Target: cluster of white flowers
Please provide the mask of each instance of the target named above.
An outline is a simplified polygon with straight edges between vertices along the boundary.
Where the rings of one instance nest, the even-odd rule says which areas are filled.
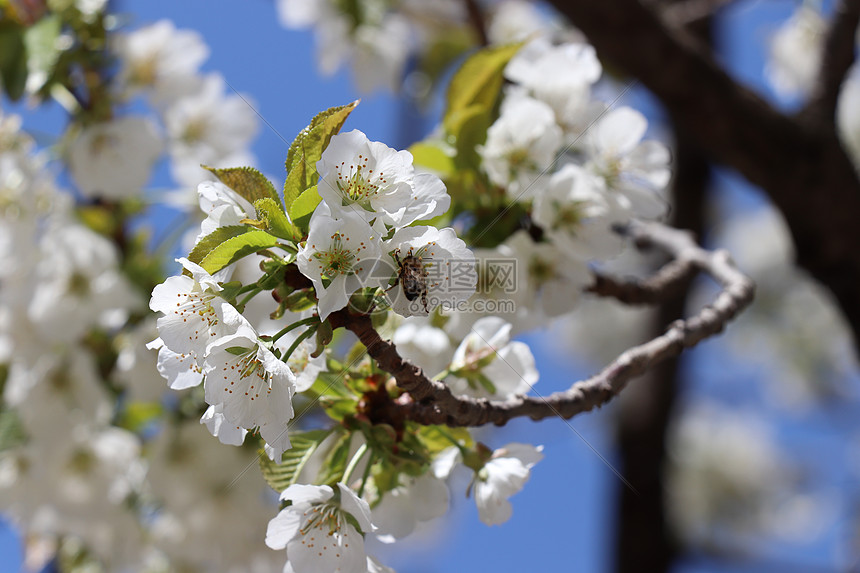
[[[332,312],[346,306],[351,295],[360,288],[384,288],[394,311],[403,316],[426,315],[438,306],[455,304],[470,297],[474,292],[477,279],[474,268],[474,257],[452,228],[439,229],[431,226],[409,226],[416,222],[443,215],[450,207],[450,199],[441,180],[432,174],[415,173],[409,151],[397,151],[379,142],[370,142],[362,132],[356,131],[335,135],[316,166],[320,174],[319,193],[323,199],[311,218],[309,235],[297,256],[298,269],[313,282],[319,301],[319,315],[323,320]]]
[[[732,337],[716,342],[715,348],[731,355],[733,361],[753,363],[770,373],[763,382],[768,397],[778,406],[800,411],[812,409],[837,397],[850,395],[851,391],[848,381],[856,367],[848,326],[822,287],[794,267],[796,257],[788,227],[775,208],[763,207],[758,210],[727,218],[714,234],[715,243],[731,250],[735,259],[757,283],[757,304],[737,322]],[[695,296],[703,302],[709,294],[702,289]]]
[[[281,25],[292,29],[315,28],[318,66],[324,74],[333,74],[346,60],[351,63],[355,83],[360,91],[368,92],[378,88],[398,89],[405,81],[413,95],[424,95],[430,82],[426,72],[419,70],[411,71],[408,79],[403,77],[410,59],[438,44],[449,50],[460,43],[463,52],[475,43],[474,32],[466,4],[458,0],[443,0],[430,3],[419,0],[369,0],[348,4],[331,0],[278,0],[277,5]],[[555,21],[545,12],[538,9],[534,3],[522,0],[507,0],[486,5],[487,34],[490,42],[500,44],[523,40],[532,33],[552,29]]]
[[[808,489],[772,434],[769,427],[753,412],[744,412],[707,402],[692,406],[670,430],[668,446],[670,456],[667,472],[668,515],[677,534],[689,544],[712,549],[748,549],[750,540],[766,537],[791,543],[804,543],[820,534],[824,516],[834,511],[833,502],[820,492]]]
[[[21,527],[41,539],[52,540],[62,536],[76,537],[106,562],[117,567],[135,562],[139,526],[135,515],[125,502],[140,490],[144,468],[140,458],[140,440],[135,434],[111,425],[114,400],[105,387],[84,337],[93,330],[112,331],[124,324],[130,314],[141,309],[144,300],[119,270],[119,256],[114,245],[75,220],[68,195],[59,192],[44,161],[33,153],[32,141],[20,133],[20,119],[0,113],[0,253],[3,287],[0,291],[0,355],[7,370],[2,399],[6,429],[14,418],[27,442],[0,453],[0,496],[3,506]]]
[[[199,68],[208,55],[208,47],[196,32],[176,29],[171,21],[163,20],[129,33],[115,36],[113,48],[121,64],[115,88],[117,98],[130,99],[139,94],[145,94],[158,119],[141,116],[122,116],[82,127],[69,144],[68,162],[74,182],[85,196],[119,200],[139,194],[148,181],[155,162],[167,151],[171,174],[181,188],[193,188],[206,174],[200,164],[216,167],[252,163],[253,159],[248,148],[258,129],[256,114],[238,94],[230,95],[224,80],[219,74],[200,75]],[[197,202],[193,193],[181,193],[168,196],[169,201],[186,209]]]
[[[435,308],[470,298],[477,282],[473,255],[453,229],[414,224],[446,214],[451,201],[439,177],[414,172],[411,154],[369,140],[359,130],[333,136],[317,164],[319,202],[308,223],[308,235],[297,242],[296,268],[312,282],[320,321],[346,306],[357,289],[384,293],[396,313],[408,318],[394,336],[408,357],[410,336],[416,350],[427,349],[406,332],[410,323],[423,337],[436,336],[440,346],[426,359],[439,359],[437,372],[446,371],[456,393],[502,398],[529,390],[539,377],[528,346],[510,339],[511,325],[493,316],[478,322],[469,337],[450,335],[430,325],[428,316]],[[260,317],[252,322],[223,298],[224,283],[234,271],[233,264],[213,275],[187,259],[180,259],[186,274],[171,277],[153,290],[150,309],[162,313],[157,322],[159,338],[149,346],[159,349],[158,368],[172,389],[184,389],[203,384],[205,401],[210,406],[200,421],[225,444],[241,445],[250,429],[259,432],[270,458],[277,462],[291,445],[288,433],[295,394],[309,389],[325,366],[325,357],[312,358],[307,344],[285,350],[284,340],[300,341],[296,336],[262,338],[260,332],[275,332],[278,324]],[[281,499],[291,503],[270,523],[266,543],[274,549],[287,549],[287,571],[386,571],[363,551],[363,537],[371,533],[388,542],[409,535],[418,523],[440,517],[447,509],[448,492],[444,482],[455,460],[447,453],[440,455],[433,474],[410,478],[400,475],[400,486],[375,494],[373,509],[348,485],[293,485],[282,492]],[[540,447],[527,455],[478,447],[475,453],[453,449],[475,473],[474,494],[483,520],[496,525],[510,518],[511,507],[507,499],[521,488],[539,457]],[[201,208],[206,214],[198,241],[221,227],[238,225],[255,217],[255,208],[222,182],[203,182],[198,189]],[[295,325],[314,319],[305,311],[284,318]],[[176,526],[177,515],[166,514],[167,525]]]
[[[588,262],[616,256],[623,244],[611,228],[632,218],[661,218],[669,206],[662,194],[670,179],[669,150],[660,142],[642,139],[648,126],[644,115],[628,107],[610,109],[591,97],[592,87],[601,77],[601,67],[590,44],[571,42],[556,45],[544,36],[527,43],[509,62],[503,73],[513,83],[506,88],[499,118],[489,127],[485,144],[479,147],[483,168],[492,184],[502,187],[510,200],[528,209],[534,229],[519,231],[493,249],[478,252],[479,297],[494,313],[505,317],[519,330],[573,310],[578,293],[593,280]],[[499,300],[513,301],[513,309],[502,310]],[[514,261],[505,269],[503,260]]]
[[[185,259],[179,259],[183,266],[191,274],[171,277],[153,291],[150,307],[153,311],[164,313],[157,323],[159,338],[150,345],[159,349],[158,368],[173,389],[184,389],[204,383],[206,401],[210,406],[203,419],[210,431],[224,443],[241,445],[248,430],[257,428],[268,446],[271,458],[276,459],[289,447],[288,422],[293,417],[292,398],[296,390],[296,376],[287,364],[281,361],[263,341],[249,321],[218,295],[221,288],[218,282],[223,276],[213,276],[197,265]]]
[[[264,543],[267,521],[271,516],[274,507],[268,496],[272,492],[258,472],[245,470],[257,462],[256,452],[243,448],[225,448],[210,437],[205,429],[193,419],[176,424],[166,424],[150,445],[148,458],[151,468],[147,476],[149,494],[160,501],[161,507],[154,517],[150,529],[152,544],[166,556],[173,567],[204,571],[276,571],[280,556],[266,549]],[[226,523],[242,524],[242,527],[225,527]]]

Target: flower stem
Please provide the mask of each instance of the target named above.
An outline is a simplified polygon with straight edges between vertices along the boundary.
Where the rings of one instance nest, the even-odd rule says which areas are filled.
[[[287,326],[271,337],[271,341],[274,342],[287,333],[301,326],[314,324],[313,323],[318,321],[318,317],[309,317],[311,318],[304,319],[291,324]]]
[[[448,376],[452,374],[451,370],[450,369],[446,369],[441,372],[433,377],[433,380],[437,381],[441,381],[443,380]]]
[[[349,479],[352,473],[357,466],[362,457],[367,453],[368,449],[365,442],[356,452],[350,461],[347,467],[344,472],[342,480],[343,483],[349,485]]]
[[[287,362],[292,354],[303,341],[313,335],[316,331],[319,325],[313,325],[300,335],[299,335],[283,356],[282,355],[281,360],[285,363]]]
[[[258,287],[254,284],[255,285],[246,285],[253,287],[243,299],[236,304],[241,308],[242,308],[253,298],[263,290]],[[244,291],[240,290],[239,295]]]
[[[460,450],[461,454],[465,457],[468,451],[468,449],[464,446],[454,437],[450,433],[445,430],[443,426],[437,426],[437,430],[441,435],[452,443],[456,447]]]
[[[362,476],[362,480],[357,494],[360,498],[362,496],[368,479],[370,475],[371,468],[375,460],[375,455],[373,451],[371,451],[371,455],[366,466]]]

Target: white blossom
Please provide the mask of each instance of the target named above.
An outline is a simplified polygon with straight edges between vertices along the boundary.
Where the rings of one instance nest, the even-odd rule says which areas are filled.
[[[263,546],[266,524],[272,513],[271,490],[258,471],[248,471],[249,466],[257,463],[257,453],[249,448],[227,448],[211,438],[208,431],[192,419],[179,422],[165,424],[148,445],[150,468],[148,475],[149,492],[161,506],[148,529],[152,543],[174,564],[186,564],[202,571],[239,572],[276,571],[281,558]],[[243,527],[225,527],[225,523],[241,523]],[[265,568],[257,564],[262,560],[268,564]]]
[[[219,74],[210,74],[204,78],[200,89],[173,102],[165,111],[164,120],[169,138],[169,149],[171,160],[171,173],[176,180],[185,185],[195,185],[206,173],[199,165],[219,167],[251,163],[247,148],[258,129],[257,116],[246,100],[237,95],[225,95],[226,84]]]
[[[765,75],[778,94],[785,96],[803,95],[812,90],[821,61],[824,39],[828,25],[820,11],[809,2],[803,2],[793,14],[770,39],[769,53],[770,57],[765,69]]]
[[[492,44],[507,44],[522,41],[537,33],[547,31],[552,24],[541,11],[534,2],[522,0],[506,0],[494,6],[487,29],[488,36]]]
[[[554,111],[545,103],[528,97],[514,99],[503,104],[500,117],[488,128],[486,144],[477,148],[483,159],[483,166],[493,184],[504,187],[513,200],[527,200],[533,198],[537,192],[537,180],[550,167],[562,142],[562,130],[556,123]]]
[[[623,247],[623,241],[611,228],[611,224],[619,218],[611,203],[607,201],[602,179],[574,164],[566,164],[552,175],[545,191],[537,196],[533,205],[532,218],[545,232],[550,241],[566,256],[586,260],[607,258],[618,254]]]
[[[684,415],[669,431],[668,446],[670,455],[667,473],[668,511],[674,529],[690,543],[712,543],[722,531],[745,537],[766,530],[771,515],[779,511],[780,500],[777,493],[789,487],[790,470],[768,430],[752,413],[725,410],[712,405],[701,405]]]
[[[477,397],[506,398],[511,395],[528,393],[537,382],[539,377],[534,358],[528,346],[524,343],[517,341],[510,341],[511,324],[498,317],[484,317],[474,323],[472,330],[463,340],[456,350],[449,369],[452,374],[446,381],[455,393]]]
[[[16,359],[12,360],[3,390],[3,402],[15,408],[30,437],[50,445],[53,438],[66,435],[77,426],[84,423],[104,425],[108,423],[113,412],[112,398],[102,384],[93,358],[84,348],[74,345],[64,352],[56,351],[42,354],[32,362]]]
[[[158,350],[156,367],[158,372],[167,382],[170,389],[175,390],[181,390],[197,386],[203,381],[202,362],[202,354],[194,350],[188,350],[182,353],[175,352],[166,346],[161,338],[157,338],[146,345],[148,350]]]
[[[669,161],[670,157],[668,149],[657,141],[641,141],[647,128],[647,120],[640,112],[627,107],[622,107],[606,113],[585,135],[585,148],[588,159],[586,166],[591,172],[603,178],[609,197],[618,208],[618,212],[634,217],[657,218],[666,214],[668,204],[661,194],[670,179]]]
[[[551,243],[533,241],[526,231],[519,230],[505,242],[513,249],[523,270],[518,276],[522,279],[517,287],[526,291],[525,297],[530,308],[541,311],[546,317],[555,317],[571,311],[576,304],[583,289],[593,282],[593,275],[585,260],[565,251]]]
[[[466,300],[474,294],[477,277],[474,265],[474,256],[452,228],[438,229],[434,227],[416,226],[400,229],[385,243],[383,250],[390,258],[384,259],[382,264],[383,284],[389,285],[386,292],[394,311],[402,316],[426,316],[438,305],[456,308],[458,302]]]
[[[130,401],[153,402],[158,402],[163,394],[164,388],[157,369],[157,353],[153,352],[154,348],[150,348],[148,343],[157,333],[155,316],[150,317],[136,325],[130,330],[120,332],[114,340],[114,345],[117,352],[116,368],[111,380],[120,388],[125,389],[126,393],[125,398]]]
[[[367,502],[357,496],[344,484],[338,483],[337,496],[330,486],[293,484],[281,493],[280,500],[293,502],[270,521],[266,537],[266,545],[273,549],[286,549],[289,565],[295,573],[365,573],[368,567],[363,535],[372,531],[371,512]],[[353,525],[349,518],[353,519],[358,526]]]
[[[82,225],[74,222],[63,222],[44,233],[39,246],[42,256],[36,267],[35,285],[31,285],[28,315],[41,335],[52,341],[71,342],[83,334],[87,329],[97,325],[113,330],[122,325],[130,312],[142,306],[139,296],[120,269],[117,250],[113,243]]]
[[[346,306],[350,295],[358,289],[369,285],[367,280],[380,254],[380,242],[377,234],[360,215],[347,211],[338,219],[322,214],[315,213],[311,220],[309,236],[304,246],[299,249],[296,262],[300,271],[313,282],[318,300],[319,317],[323,320],[332,312]]]
[[[396,346],[399,353],[403,358],[420,367],[427,376],[432,377],[444,370],[452,358],[453,350],[450,339],[444,330],[432,326],[425,317],[409,317],[402,322],[394,333],[392,341]]]
[[[519,332],[537,326],[541,320],[538,314],[529,310],[528,288],[520,288],[526,285],[525,262],[517,259],[517,255],[510,246],[503,243],[492,249],[474,248],[477,282],[475,295],[469,300],[468,312],[461,312],[440,307],[441,313],[446,319],[443,328],[453,339],[463,339],[470,331],[473,324],[480,319],[489,316],[500,316],[513,325],[513,331]]]
[[[282,452],[289,448],[288,423],[294,414],[292,399],[295,392],[295,376],[287,365],[262,343],[251,325],[231,306],[225,309],[225,319],[236,326],[236,332],[219,338],[211,343],[207,348],[203,369],[205,377],[204,385],[206,402],[211,405],[221,405],[225,423],[247,429],[259,428],[259,432],[264,441],[272,448],[273,459],[279,462]]]
[[[120,85],[125,85],[132,92],[143,88],[152,89],[153,99],[160,104],[197,90],[200,80],[198,74],[199,66],[208,58],[209,50],[199,33],[192,30],[177,30],[171,21],[164,19],[130,33],[116,36],[114,48],[120,59],[121,67],[118,81]]]
[[[373,522],[376,527],[375,534],[382,542],[389,543],[407,536],[413,532],[418,524],[440,517],[447,512],[449,501],[449,492],[445,482],[429,473],[417,478],[409,478],[406,483],[384,493],[381,500],[372,510]]]
[[[364,2],[346,9],[339,4],[328,0],[280,0],[277,4],[279,18],[283,27],[294,28],[315,27],[318,65],[323,74],[330,75],[337,71],[345,61],[351,61],[354,79],[360,91],[367,92],[380,87],[395,89],[399,87],[405,63],[413,47],[415,31],[406,18],[388,10],[379,2]]]
[[[575,138],[586,128],[595,114],[596,105],[590,101],[591,87],[600,77],[602,70],[593,47],[584,43],[567,43],[555,46],[545,37],[539,37],[526,45],[513,57],[505,69],[505,77],[525,89],[529,95],[549,105],[555,113],[556,122],[565,130],[566,134]],[[507,91],[506,99],[510,97],[512,91]]]
[[[404,68],[412,47],[413,30],[406,18],[396,14],[388,14],[376,26],[360,26],[353,32],[355,44],[352,51],[353,65],[353,77],[359,90],[366,93],[380,87],[395,91],[400,87]]]
[[[193,276],[182,275],[170,277],[154,288],[150,302],[150,309],[165,314],[157,320],[158,333],[165,345],[175,353],[186,354],[193,352],[202,357],[205,353],[207,345],[230,331],[230,327],[223,322],[223,308],[226,304],[218,294],[222,289],[218,283],[221,278],[219,274],[211,275],[201,267],[184,258],[177,259]]]
[[[60,434],[45,438],[32,436],[26,447],[7,452],[0,458],[0,502],[6,512],[22,523],[31,535],[49,537],[64,535],[76,538],[111,569],[120,570],[131,566],[139,557],[141,534],[139,521],[128,506],[130,495],[140,492],[144,469],[140,459],[140,443],[137,436],[121,428],[76,424]]]
[[[197,238],[198,241],[220,227],[238,225],[242,225],[241,220],[249,218],[255,218],[256,212],[252,204],[220,181],[204,181],[198,185],[197,190],[200,209],[208,216],[201,223],[201,231]]]
[[[123,116],[107,122],[94,124],[84,128],[71,144],[68,159],[72,177],[83,194],[88,197],[100,197],[113,200],[119,200],[142,194],[142,189],[149,179],[153,165],[160,155],[163,147],[161,139],[154,124],[144,117]]]
[[[318,190],[336,218],[348,213],[360,215],[368,222],[378,220],[388,226],[399,228],[420,220],[428,219],[443,214],[450,207],[450,198],[442,181],[436,176],[424,173],[414,174],[412,155],[407,151],[397,151],[380,142],[369,141],[366,135],[357,130],[333,136],[316,167],[321,177]]]
[[[481,521],[488,525],[498,525],[508,520],[513,512],[508,498],[521,490],[529,478],[531,468],[543,458],[542,452],[543,446],[535,446],[519,443],[510,443],[492,452],[491,458],[477,473],[473,483],[475,499]]]
[[[316,348],[316,342],[311,338],[303,341],[297,346],[287,360],[287,364],[295,376],[296,392],[303,392],[311,388],[320,373],[326,370],[326,355],[322,353],[316,357],[310,356]],[[298,335],[295,330],[280,338],[276,343],[276,347],[286,353]]]
[[[205,425],[209,431],[213,436],[218,437],[220,442],[227,445],[241,446],[243,443],[248,430],[240,426],[229,422],[224,415],[224,404],[220,403],[215,405],[210,405],[201,418],[200,423]]]
[[[841,88],[838,101],[836,118],[839,135],[846,149],[856,168],[860,169],[860,72],[856,65],[845,79]]]

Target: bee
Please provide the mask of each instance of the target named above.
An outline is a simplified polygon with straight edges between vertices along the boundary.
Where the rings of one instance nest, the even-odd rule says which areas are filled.
[[[429,312],[427,298],[427,294],[428,288],[426,271],[420,255],[414,255],[411,246],[406,256],[401,260],[399,256],[401,252],[399,248],[395,249],[393,255],[398,266],[398,272],[394,282],[386,291],[387,292],[400,284],[404,294],[408,301],[413,301],[420,296],[425,312]]]

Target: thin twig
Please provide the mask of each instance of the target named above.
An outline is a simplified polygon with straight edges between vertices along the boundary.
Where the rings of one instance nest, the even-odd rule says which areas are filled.
[[[655,304],[672,297],[683,290],[685,286],[697,270],[692,261],[688,259],[673,259],[652,275],[644,279],[633,279],[622,281],[610,276],[595,272],[594,283],[585,291],[602,297],[612,297],[628,305]]]

